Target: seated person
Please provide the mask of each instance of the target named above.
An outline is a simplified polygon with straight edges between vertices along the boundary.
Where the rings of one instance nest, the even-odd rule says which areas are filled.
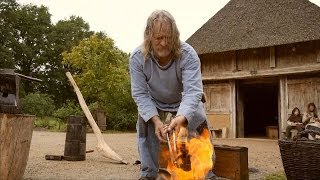
[[[309,103],[307,109],[306,113],[303,116],[302,122],[306,125],[306,129],[318,131],[320,132],[320,121],[317,114],[317,109],[314,103]],[[315,135],[313,134],[310,135],[313,136],[309,139],[314,139]]]
[[[288,125],[286,129],[286,134],[284,135],[288,138],[290,138],[290,132],[293,128],[294,129],[298,130],[298,132],[302,131],[304,127],[302,121],[302,117],[300,113],[300,111],[296,106],[292,111],[292,113],[287,121]]]

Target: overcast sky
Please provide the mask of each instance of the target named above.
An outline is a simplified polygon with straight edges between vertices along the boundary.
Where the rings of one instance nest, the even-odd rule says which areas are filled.
[[[185,41],[211,17],[229,2],[229,0],[146,0],[18,0],[19,3],[24,4],[32,3],[38,5],[44,5],[48,7],[49,11],[52,15],[52,22],[55,23],[59,20],[68,18],[72,15],[80,16],[90,25],[90,29],[94,31],[103,31],[108,34],[108,36],[115,40],[116,46],[126,52],[130,52],[142,42],[143,32],[147,18],[153,10],[162,9],[168,10],[175,18],[181,35],[181,40]],[[309,0],[319,6],[320,6],[320,0]]]

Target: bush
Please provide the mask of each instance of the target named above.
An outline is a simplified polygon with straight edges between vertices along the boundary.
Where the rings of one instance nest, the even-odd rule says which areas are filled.
[[[34,127],[43,128],[54,131],[66,131],[66,127],[67,127],[66,123],[61,123],[59,119],[52,117],[43,117],[41,118],[36,118],[34,122]]]
[[[82,116],[83,114],[82,109],[77,105],[72,102],[68,101],[64,106],[56,110],[53,114],[53,116],[62,120],[65,120],[69,117],[67,116],[74,115],[80,115]]]
[[[78,115],[83,116],[83,113],[80,107],[72,102],[71,101],[67,101],[67,103],[62,107],[56,110],[53,114],[54,117],[58,119],[58,127],[59,131],[60,129],[61,124],[66,124],[67,122],[67,118],[71,115]]]
[[[35,115],[41,117],[47,116],[51,116],[55,109],[54,101],[52,100],[51,96],[50,96],[46,94],[36,93],[31,93],[29,94],[23,98],[21,100],[22,109],[23,113]]]
[[[107,125],[109,126],[106,126],[110,128],[113,130],[122,131],[135,130],[137,118],[136,115],[136,113],[122,112],[117,112],[114,114],[109,114],[108,116]]]

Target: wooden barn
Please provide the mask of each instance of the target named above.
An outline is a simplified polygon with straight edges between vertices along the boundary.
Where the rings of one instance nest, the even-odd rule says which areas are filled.
[[[279,135],[284,131],[287,125],[286,121],[293,108],[297,107],[304,113],[309,102],[315,102],[319,112],[320,102],[320,7],[306,0],[232,0],[210,19],[186,41],[196,49],[200,58],[205,93],[207,98],[206,109],[208,120],[214,128],[221,129],[225,127],[227,131],[227,137],[266,137],[266,128],[271,126],[279,129]]]

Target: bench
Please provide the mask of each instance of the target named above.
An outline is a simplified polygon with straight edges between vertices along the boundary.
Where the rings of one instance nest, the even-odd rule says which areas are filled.
[[[210,128],[210,131],[214,139],[215,138],[227,138],[227,128],[225,127],[221,128]]]

